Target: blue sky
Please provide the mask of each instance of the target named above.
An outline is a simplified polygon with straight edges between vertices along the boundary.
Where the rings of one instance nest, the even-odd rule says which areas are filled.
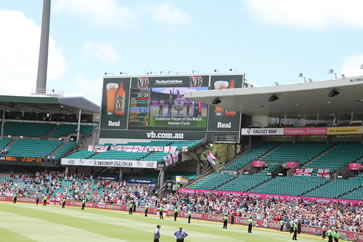
[[[154,72],[167,71],[209,73],[216,69],[222,72],[228,72],[230,68],[246,74],[247,80],[258,86],[272,85],[275,81],[281,84],[303,82],[297,75],[301,71],[306,77],[315,80],[326,80],[334,77],[327,72],[332,67],[339,75],[343,73],[348,76],[363,74],[359,68],[363,61],[363,17],[360,12],[363,7],[363,0],[304,0],[230,0],[226,1],[212,0],[160,0],[154,1],[100,0],[52,0],[51,31],[48,80],[47,87],[62,90],[66,96],[82,95],[96,103],[100,103],[102,78],[105,72],[116,74],[126,72],[132,75],[142,75],[150,71]],[[39,46],[39,33],[43,0],[6,0],[0,2],[0,78],[2,87],[0,94],[29,94],[35,86]]]

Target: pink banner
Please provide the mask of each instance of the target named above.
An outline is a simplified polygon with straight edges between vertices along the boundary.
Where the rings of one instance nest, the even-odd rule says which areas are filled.
[[[257,161],[253,161],[253,167],[263,167],[265,162],[264,161],[260,161],[256,160]]]
[[[295,168],[299,166],[299,163],[297,162],[288,162],[287,167],[290,168]]]
[[[114,205],[102,203],[97,203],[87,202],[86,207],[102,209],[106,209],[123,211],[127,211],[127,207],[124,205]],[[221,222],[222,224],[224,215],[217,214],[193,213],[191,215],[193,219],[196,219]],[[280,225],[279,221],[273,221],[253,219],[254,224],[259,227],[263,227],[278,230],[280,229]],[[363,233],[359,233],[343,231],[339,231],[340,238],[346,237],[346,239],[359,242],[363,242]],[[316,235],[318,231],[321,235],[321,228],[319,227],[304,225],[302,225],[302,232],[305,233]],[[247,225],[248,223],[248,218],[236,216],[235,215],[234,220],[234,224]],[[82,204],[81,201],[67,201],[65,206],[74,206],[81,207]],[[20,202],[35,203],[35,198],[28,198],[18,197],[18,201]],[[13,197],[8,196],[0,196],[0,201],[4,201],[11,202]],[[154,208],[149,208],[149,214],[158,214],[158,209]],[[136,208],[136,212],[143,213],[144,211],[144,207],[139,206]],[[55,205],[60,205],[54,198],[50,199],[50,204]],[[181,211],[179,213],[179,217],[186,217],[188,212]],[[172,210],[168,210],[170,211],[166,211],[167,216],[173,216],[174,214]],[[180,189],[187,193],[193,189]],[[232,218],[228,215],[228,222],[231,223]],[[194,190],[197,191],[207,191],[205,190]],[[214,191],[208,191],[211,192],[216,192]],[[285,230],[286,232],[286,225]]]
[[[284,131],[284,135],[327,135],[328,133],[328,129],[326,128],[285,128]]]
[[[359,163],[349,163],[349,170],[360,170],[361,168],[361,164]]]
[[[191,189],[183,188],[178,190],[181,192],[192,194],[196,193],[198,194],[202,193],[207,194],[211,193],[215,194],[219,196],[244,196],[248,196],[256,198],[267,199],[271,199],[273,198],[277,200],[288,201],[293,201],[298,199],[302,199],[310,201],[310,200],[314,200],[320,203],[337,202],[345,203],[349,203],[354,205],[359,204],[363,204],[363,201],[355,200],[345,200],[341,199],[323,198],[311,197],[293,196],[283,195],[269,194],[255,193],[237,192],[221,191],[209,190],[205,190]]]

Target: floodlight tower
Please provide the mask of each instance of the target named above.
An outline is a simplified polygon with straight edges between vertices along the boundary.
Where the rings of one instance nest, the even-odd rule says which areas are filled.
[[[47,71],[48,61],[48,54],[49,38],[50,18],[51,0],[43,0],[43,4],[42,23],[41,29],[40,48],[39,53],[38,68],[37,77],[36,90],[36,94],[45,94],[46,92]]]

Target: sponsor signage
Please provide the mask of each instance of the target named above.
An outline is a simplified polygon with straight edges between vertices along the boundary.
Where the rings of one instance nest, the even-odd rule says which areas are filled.
[[[255,160],[257,161],[253,161],[253,167],[263,167],[265,162],[263,161]]]
[[[297,162],[288,162],[287,165],[288,168],[295,168],[299,166],[299,163]]]
[[[363,128],[359,127],[340,127],[338,128],[328,128],[328,134],[332,135],[349,134],[362,134],[363,132]]]
[[[349,163],[349,170],[360,170],[361,168],[361,164],[359,163]]]
[[[154,180],[150,179],[140,179],[128,178],[127,181],[127,183],[131,183],[144,184],[154,184],[155,182]]]
[[[237,88],[241,88],[244,80],[244,74],[227,74],[211,75],[164,76],[138,76],[126,78],[116,77],[108,77],[104,79],[102,95],[100,134],[100,139],[128,139],[131,137],[134,139],[147,139],[188,140],[196,140],[205,138],[209,141],[213,141],[213,137],[217,137],[222,140],[224,136],[234,137],[234,142],[239,142],[240,134],[240,114],[226,109],[187,99],[183,96],[187,92],[192,92],[215,89],[216,90]]]
[[[297,135],[338,135],[359,134],[363,134],[363,127],[331,127],[329,128],[244,128],[241,130],[241,134],[244,135],[248,136],[252,136],[256,135],[256,136],[279,135],[286,135],[290,136]]]
[[[327,128],[284,128],[284,135],[325,135],[329,132],[327,132]]]
[[[241,134],[242,132],[242,135],[277,135],[284,135],[283,128],[243,128]]]
[[[76,159],[62,158],[61,161],[61,165],[82,166],[86,166],[107,167],[115,167],[136,168],[157,168],[157,162],[155,161],[137,161],[115,160],[109,160],[87,159]]]

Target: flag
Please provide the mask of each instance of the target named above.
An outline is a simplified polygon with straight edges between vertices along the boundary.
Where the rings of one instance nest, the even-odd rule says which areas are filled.
[[[109,146],[95,145],[89,145],[88,147],[88,151],[104,152],[106,152]]]
[[[330,175],[330,169],[318,169],[318,171],[317,175],[320,177],[324,178],[328,178],[330,177],[329,173]]]
[[[208,158],[209,162],[213,165],[216,165],[217,158],[210,152],[208,154]]]
[[[304,168],[306,169],[302,168],[304,169],[296,169],[295,176],[311,176],[313,169],[311,168]]]
[[[165,156],[163,159],[164,159],[164,162],[166,167],[176,163],[178,160],[178,156],[179,152],[177,151],[175,152],[174,152]]]

